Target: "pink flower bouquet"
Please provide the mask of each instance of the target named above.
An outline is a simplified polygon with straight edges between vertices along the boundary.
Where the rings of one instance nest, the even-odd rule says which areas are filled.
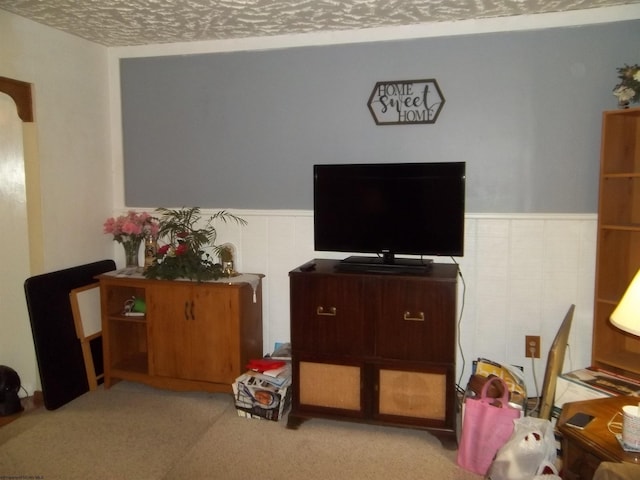
[[[157,237],[159,228],[158,221],[147,212],[138,213],[134,211],[129,211],[126,215],[122,215],[116,218],[111,217],[106,220],[103,226],[103,232],[106,234],[112,234],[114,240],[120,243],[135,240],[141,240],[148,236]]]

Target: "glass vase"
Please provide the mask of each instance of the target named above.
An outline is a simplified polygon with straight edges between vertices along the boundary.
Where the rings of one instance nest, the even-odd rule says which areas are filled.
[[[142,238],[134,238],[122,242],[123,247],[125,252],[125,264],[126,268],[139,268],[139,254]]]

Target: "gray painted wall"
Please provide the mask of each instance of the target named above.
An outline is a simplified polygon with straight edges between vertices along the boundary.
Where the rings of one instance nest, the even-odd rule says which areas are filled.
[[[126,205],[142,207],[195,205],[205,208],[272,209],[312,209],[312,167],[313,163],[467,161],[467,211],[471,213],[532,212],[585,213],[596,212],[601,111],[617,107],[611,91],[617,81],[616,67],[639,61],[640,20],[619,23],[554,29],[274,50],[122,59],[121,70]],[[435,125],[377,126],[366,107],[367,100],[376,81],[436,78],[447,101]]]

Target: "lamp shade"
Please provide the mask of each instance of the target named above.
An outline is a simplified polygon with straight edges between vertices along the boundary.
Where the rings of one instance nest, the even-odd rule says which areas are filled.
[[[640,336],[640,269],[629,285],[618,305],[610,317],[611,323],[618,328],[636,336]]]

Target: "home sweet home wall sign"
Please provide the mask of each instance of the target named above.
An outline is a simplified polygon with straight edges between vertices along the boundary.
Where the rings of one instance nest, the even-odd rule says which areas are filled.
[[[445,101],[444,97],[435,79],[424,79],[422,80],[404,80],[377,82],[368,100],[368,107],[377,125],[428,124],[435,123]]]

